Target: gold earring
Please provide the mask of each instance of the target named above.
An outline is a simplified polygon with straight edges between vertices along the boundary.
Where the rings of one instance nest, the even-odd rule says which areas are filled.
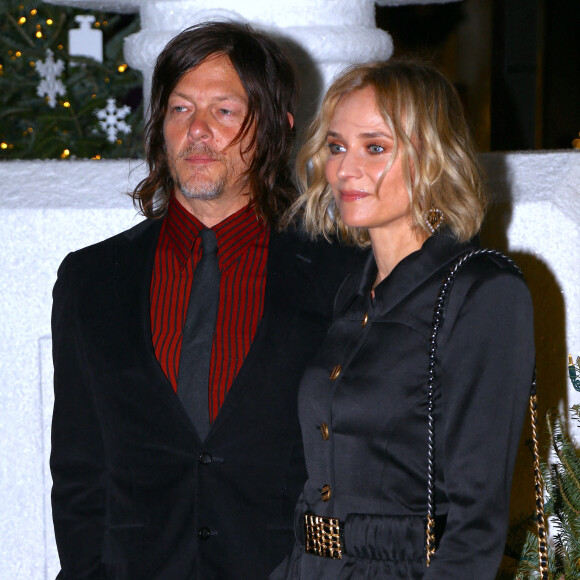
[[[431,234],[435,234],[441,226],[444,220],[444,214],[439,208],[432,207],[427,213],[425,219],[425,223]]]

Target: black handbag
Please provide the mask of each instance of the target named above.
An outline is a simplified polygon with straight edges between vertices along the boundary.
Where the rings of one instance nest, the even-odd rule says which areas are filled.
[[[478,249],[469,252],[460,257],[449,271],[440,289],[435,303],[429,353],[428,382],[428,458],[427,481],[428,492],[427,498],[426,551],[426,563],[429,568],[431,558],[435,552],[435,511],[434,498],[435,476],[434,419],[433,415],[437,343],[438,333],[443,322],[445,309],[448,298],[458,271],[470,260],[477,256],[484,255],[492,256],[505,264],[519,275],[524,277],[518,266],[509,258],[497,251],[488,249]],[[539,571],[541,580],[548,580],[547,536],[545,523],[543,493],[543,483],[540,467],[539,450],[537,434],[538,421],[537,412],[536,375],[534,370],[529,403],[532,430],[534,465],[535,508],[538,539]]]

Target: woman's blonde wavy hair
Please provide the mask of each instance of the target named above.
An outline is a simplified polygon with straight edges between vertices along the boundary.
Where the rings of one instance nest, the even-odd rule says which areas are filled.
[[[430,209],[437,208],[444,214],[444,223],[460,242],[472,237],[479,231],[485,212],[486,201],[472,141],[457,92],[445,76],[429,64],[409,59],[392,59],[385,62],[374,62],[353,66],[335,80],[325,95],[320,111],[307,132],[307,138],[297,157],[297,175],[301,194],[286,214],[283,223],[290,223],[297,215],[301,215],[306,231],[314,237],[322,234],[328,239],[336,235],[347,243],[365,247],[371,243],[366,228],[356,228],[345,225],[335,205],[333,194],[325,176],[325,164],[328,156],[327,133],[336,107],[342,96],[370,86],[374,89],[378,109],[393,136],[394,148],[390,163],[386,166],[383,177],[400,153],[405,182],[411,202],[412,227],[421,229],[431,235],[425,219]]]

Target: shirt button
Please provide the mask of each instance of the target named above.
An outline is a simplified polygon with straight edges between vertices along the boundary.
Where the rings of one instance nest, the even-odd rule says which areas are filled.
[[[322,501],[327,502],[330,500],[331,494],[331,489],[330,485],[326,484],[322,487],[321,493],[321,497]]]
[[[209,464],[211,463],[213,459],[211,454],[207,452],[203,452],[198,456],[198,461],[203,464]]]
[[[363,328],[366,327],[366,326],[368,322],[368,313],[365,313],[365,314],[362,321],[361,325]]]
[[[323,422],[320,427],[320,429],[322,436],[325,441],[329,439],[329,430],[328,425],[324,422]]]
[[[205,541],[209,538],[211,533],[209,528],[205,527],[198,529],[198,535],[200,539]]]
[[[336,364],[338,365],[335,365],[330,374],[330,380],[334,380],[333,381],[337,379],[341,372],[342,368],[340,364]]]

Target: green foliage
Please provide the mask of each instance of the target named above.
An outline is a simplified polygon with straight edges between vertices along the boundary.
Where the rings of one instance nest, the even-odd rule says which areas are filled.
[[[44,158],[104,158],[143,157],[143,112],[141,91],[142,78],[139,72],[126,67],[123,56],[123,38],[139,29],[138,17],[66,8],[29,0],[0,0],[0,160]],[[104,63],[99,63],[89,58],[68,56],[68,30],[79,27],[74,16],[88,13],[94,15],[99,28],[103,31]],[[60,77],[67,91],[64,96],[57,96],[56,107],[50,107],[45,96],[37,96],[37,88],[41,80],[36,62],[47,60],[47,48],[53,51],[55,61],[60,60],[66,65]],[[95,112],[106,107],[107,99],[113,97],[118,107],[129,105],[132,111],[124,120],[132,129],[130,134],[119,133],[117,142],[110,143],[100,125]]]
[[[566,433],[562,419],[558,414],[550,413],[548,417],[548,426],[552,450],[556,459],[554,464],[543,464],[542,469],[547,499],[545,506],[546,516],[550,517],[550,530],[551,544],[548,555],[550,578],[556,580],[580,580],[580,456],[570,436]],[[518,565],[516,578],[520,579],[537,578],[538,563],[537,544],[537,535],[533,531],[528,531]],[[580,424],[580,405],[574,405],[571,410],[573,421]],[[513,534],[523,527],[515,525],[509,533]]]

